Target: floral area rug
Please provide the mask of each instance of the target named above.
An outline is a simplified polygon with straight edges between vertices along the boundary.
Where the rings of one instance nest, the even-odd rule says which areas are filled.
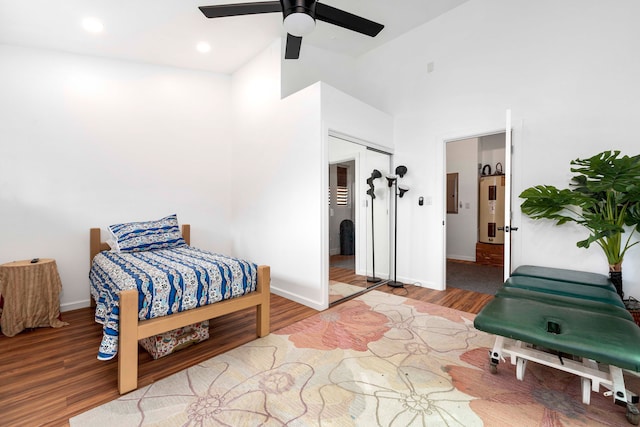
[[[376,291],[370,292],[159,381],[71,419],[70,426],[424,426],[627,426],[625,408],[614,405],[611,398],[592,393],[591,405],[581,404],[580,381],[578,377],[532,363],[528,364],[524,382],[515,379],[515,369],[509,362],[501,363],[495,376],[488,370],[488,349],[493,345],[493,337],[473,328],[474,315]]]

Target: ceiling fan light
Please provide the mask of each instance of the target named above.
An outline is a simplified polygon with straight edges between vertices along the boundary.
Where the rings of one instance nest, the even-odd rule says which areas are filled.
[[[302,37],[311,33],[315,27],[315,20],[311,16],[306,13],[296,12],[297,13],[292,13],[286,16],[283,24],[286,31],[293,36]]]
[[[93,33],[99,33],[103,31],[104,27],[102,23],[99,19],[92,17],[87,17],[82,20],[82,25],[84,29],[88,32]]]
[[[211,50],[211,46],[206,42],[202,41],[202,42],[197,43],[196,48],[200,53],[207,53]]]

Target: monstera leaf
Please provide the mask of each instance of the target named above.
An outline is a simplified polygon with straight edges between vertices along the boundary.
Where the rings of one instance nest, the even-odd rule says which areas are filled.
[[[542,219],[553,220],[558,226],[571,221],[586,228],[590,233],[586,239],[577,242],[578,247],[589,248],[591,244],[596,243],[602,248],[607,258],[611,271],[621,271],[621,265],[627,250],[636,245],[639,241],[631,242],[631,238],[635,231],[640,231],[640,155],[620,157],[620,151],[606,151],[586,159],[578,159],[571,161],[571,171],[576,174],[571,180],[571,189],[560,189],[547,185],[538,185],[525,190],[519,195],[524,201],[521,205],[522,212],[536,220]],[[624,241],[623,234],[629,229],[629,236]]]
[[[571,221],[578,222],[580,218],[581,205],[588,202],[587,198],[576,192],[566,189],[560,190],[553,186],[545,185],[538,185],[525,190],[519,196],[525,200],[521,205],[521,211],[534,219],[550,219],[555,221],[559,225]]]

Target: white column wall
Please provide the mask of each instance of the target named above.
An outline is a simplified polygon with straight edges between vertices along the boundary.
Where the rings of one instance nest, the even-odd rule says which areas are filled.
[[[233,103],[234,125],[232,202],[234,215],[234,244],[235,252],[257,263],[271,265],[272,292],[316,308],[322,308],[326,303],[328,292],[322,292],[325,286],[321,280],[322,241],[321,210],[326,211],[327,184],[320,179],[327,176],[326,162],[321,162],[323,151],[321,135],[320,90],[318,84],[284,99],[280,99],[280,68],[281,54],[280,39],[233,75]]]
[[[233,75],[234,154],[233,211],[235,252],[256,262],[271,265],[273,292],[318,309],[328,307],[328,211],[327,207],[328,175],[328,143],[329,129],[378,143],[392,140],[392,118],[322,83],[316,83],[281,100],[280,78],[282,53],[280,41],[276,41],[265,51]]]

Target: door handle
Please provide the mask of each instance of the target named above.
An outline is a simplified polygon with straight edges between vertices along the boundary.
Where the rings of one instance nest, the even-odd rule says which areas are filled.
[[[498,227],[497,230],[502,231],[504,231],[508,233],[510,231],[517,231],[518,229],[518,227],[512,227],[506,226],[504,227]]]

